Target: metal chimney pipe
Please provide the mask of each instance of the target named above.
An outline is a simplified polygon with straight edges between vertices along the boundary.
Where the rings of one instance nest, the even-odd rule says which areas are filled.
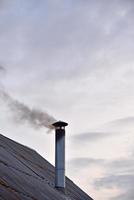
[[[61,190],[64,191],[65,187],[65,126],[69,125],[65,122],[59,121],[57,122],[53,124],[52,124],[55,128],[55,186],[56,188]]]

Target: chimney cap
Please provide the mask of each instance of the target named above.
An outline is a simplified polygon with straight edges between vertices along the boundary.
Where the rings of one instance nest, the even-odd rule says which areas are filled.
[[[68,126],[68,123],[62,121],[58,121],[52,124],[54,127],[63,127]]]

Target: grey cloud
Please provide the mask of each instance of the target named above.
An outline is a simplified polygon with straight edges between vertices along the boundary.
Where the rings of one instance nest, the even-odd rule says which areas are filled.
[[[112,175],[107,176],[99,179],[95,181],[95,186],[97,189],[106,188],[113,188],[117,187],[118,188],[123,190],[121,191],[125,191],[120,194],[120,195],[110,199],[113,200],[117,200],[115,199],[123,200],[121,199],[128,200],[133,199],[134,195],[132,191],[133,191],[134,179],[134,174],[117,175],[112,174]]]
[[[0,71],[5,71],[5,68],[4,67],[0,65]]]
[[[86,167],[88,167],[92,165],[99,165],[104,164],[105,161],[102,159],[96,159],[85,157],[87,158],[81,157],[77,158],[74,158],[68,161],[69,165],[71,165],[73,168],[82,169]]]
[[[129,173],[134,171],[134,160],[133,156],[131,157],[126,158],[122,159],[124,158],[116,160],[109,163],[109,167],[111,168],[112,172],[113,170],[117,172],[117,171],[121,173],[121,172],[124,173]]]
[[[0,75],[2,75],[6,73],[6,69],[1,65],[0,66]]]
[[[109,137],[117,136],[118,134],[118,136],[124,133],[123,131],[122,133],[122,128],[129,128],[133,127],[134,121],[134,117],[132,116],[128,117],[124,117],[126,118],[117,119],[109,122],[104,123],[100,129],[102,129],[105,131],[95,131],[91,132],[83,133],[78,134],[73,137],[74,140],[82,141],[86,142],[87,140],[87,142],[94,141],[102,139]],[[112,129],[113,128],[115,129]],[[125,133],[126,135],[126,132]]]
[[[130,189],[133,186],[134,182],[134,174],[117,175],[116,175],[112,174],[113,175],[109,175],[105,177],[100,178],[95,181],[95,185],[98,189],[101,188],[110,188],[117,187],[126,189]]]
[[[114,125],[127,125],[134,124],[134,116],[129,116],[127,117],[115,120],[109,123],[109,124]]]
[[[25,92],[27,85],[32,86],[29,91],[30,95],[35,94],[35,90],[38,81],[40,83],[39,87],[42,88],[42,83],[47,85],[46,80],[51,80],[52,89],[55,87],[55,81],[58,82],[61,80],[67,81],[71,79],[74,81],[71,87],[67,87],[68,81],[64,88],[62,84],[57,85],[58,91],[63,91],[58,93],[56,91],[53,95],[51,89],[47,91],[49,105],[56,105],[56,101],[64,107],[72,97],[73,101],[71,111],[78,102],[78,109],[80,104],[86,106],[80,110],[85,114],[85,109],[90,116],[90,110],[88,106],[89,103],[93,110],[92,114],[96,117],[98,112],[102,112],[103,108],[108,111],[113,100],[117,106],[124,100],[124,95],[129,98],[128,93],[132,93],[128,84],[130,80],[127,77],[127,82],[124,82],[124,74],[131,70],[130,62],[133,62],[133,57],[134,47],[133,43],[134,33],[134,4],[132,0],[115,0],[111,1],[103,0],[82,0],[74,1],[70,0],[66,1],[57,0],[53,1],[51,0],[45,1],[41,0],[21,1],[16,0],[12,1],[8,0],[3,0],[0,15],[0,29],[1,33],[0,40],[0,60],[13,71],[17,72],[13,81],[18,83],[17,79],[24,79],[22,83]],[[34,127],[38,126],[44,119],[44,115],[37,112],[39,115],[34,114],[34,109],[29,108],[25,105],[11,98],[9,105],[9,109],[11,109],[19,123],[26,122],[30,123]],[[81,134],[75,137],[78,141],[95,141],[110,137],[114,134],[108,131],[104,132],[99,131]],[[75,160],[74,164],[80,163],[85,166],[96,162],[89,158],[86,160]],[[133,119],[128,119],[111,126],[119,125],[123,127],[130,124],[133,125]],[[122,165],[127,166],[121,171],[128,171],[130,170],[123,160],[122,162],[111,165],[112,170]],[[75,82],[76,78],[81,78],[81,75],[85,81],[90,76],[90,81],[80,84]],[[117,109],[112,109],[103,116],[110,115],[114,111],[118,113]],[[80,92],[79,96],[73,95],[77,87]],[[66,93],[66,89],[72,91],[71,93]],[[37,93],[39,93],[39,88],[36,89]],[[102,104],[97,107],[101,100]],[[67,94],[65,99],[63,93]],[[127,84],[127,89],[123,90]],[[40,119],[38,122],[37,115]],[[134,84],[130,84],[132,88]],[[85,90],[82,94],[81,90]],[[42,90],[39,95],[42,95]],[[60,97],[57,101],[57,96]],[[19,85],[19,92],[21,90]],[[81,101],[82,98],[86,100]],[[46,97],[46,93],[43,91]],[[107,102],[109,103],[107,108]],[[50,96],[51,100],[49,101]]]
[[[133,156],[129,156],[131,157],[128,157],[116,160],[105,162],[106,163],[105,167],[106,167],[107,172],[105,176],[97,179],[95,180],[94,185],[97,188],[95,189],[107,188],[111,189],[116,187],[120,189],[121,189],[122,193],[120,195],[110,199],[113,200],[117,200],[115,199],[123,200],[121,199],[128,200],[133,199],[133,193],[134,177],[134,161]]]
[[[6,68],[1,65],[0,66],[0,89],[1,91],[4,87],[2,83],[2,80],[4,76],[6,73]]]
[[[70,1],[66,2],[56,1],[56,3],[49,1],[40,1],[37,7],[37,2],[35,1],[20,3],[16,3],[17,9],[14,3],[9,10],[4,16],[7,14],[9,19],[14,18],[11,22],[11,27],[8,28],[6,37],[11,40],[6,44],[13,53],[11,38],[15,38],[14,47],[14,55],[17,51],[25,57],[25,70],[29,65],[31,69],[36,70],[38,65],[45,79],[68,79],[87,74],[99,74],[100,75],[104,68],[106,69],[104,62],[106,62],[105,65],[110,66],[110,60],[114,58],[117,53],[116,47],[112,46],[112,44],[116,46],[118,36],[119,43],[117,45],[122,46],[122,40],[121,35],[125,37],[127,33],[123,31],[127,25],[128,19],[126,18],[121,20],[117,13],[122,9],[126,10],[130,6],[132,10],[133,5],[130,1],[129,3],[123,1],[110,2],[104,1],[80,1],[74,2]],[[110,29],[109,34],[105,33],[105,29]],[[32,8],[29,16],[29,9],[32,5]],[[129,11],[126,11],[129,18]],[[122,55],[123,59],[127,57]],[[43,12],[46,8],[47,12]],[[18,10],[18,12],[14,12],[14,10]],[[3,23],[3,27],[5,27],[5,23]],[[115,31],[115,35],[111,33]],[[125,55],[125,51],[121,53]],[[121,33],[118,31],[122,29]],[[20,65],[22,60],[19,61]],[[106,28],[110,25],[110,28]],[[9,24],[7,17],[6,19]],[[110,71],[112,70],[109,66]]]
[[[84,133],[78,134],[74,136],[73,137],[74,140],[86,142],[89,142],[92,141],[90,142],[98,140],[108,137],[109,137],[115,134],[116,133],[104,132],[87,132],[89,133]]]
[[[74,136],[73,137],[74,141],[75,140],[86,142],[87,140],[87,142],[94,141],[107,138],[107,137],[111,137],[123,134],[125,133],[121,130],[126,127],[125,132],[126,135],[126,129],[133,127],[134,121],[134,117],[132,116],[128,116],[130,117],[126,117],[124,118],[118,119],[108,122],[103,125],[102,126],[102,127],[104,131],[100,131],[100,132],[98,131],[83,133],[78,134]],[[106,132],[105,130],[106,128]],[[113,128],[115,129],[112,129]]]
[[[108,123],[104,124],[104,127],[108,128],[109,126],[109,129],[117,131],[116,130],[119,132],[122,132],[128,130],[129,132],[129,129],[133,130],[134,118],[134,116],[129,116],[127,117],[126,117],[114,120],[110,122],[106,122]]]
[[[121,189],[122,193],[120,195],[109,199],[114,200],[119,199],[128,200],[132,199],[133,195],[132,190],[133,192],[134,176],[134,170],[133,165],[134,167],[134,162],[133,157],[124,158],[116,160],[111,161],[103,159],[98,159],[79,157],[80,158],[75,158],[70,160],[68,164],[68,165],[72,165],[73,168],[78,170],[82,170],[89,167],[93,165],[99,166],[103,166],[106,171],[106,175],[102,177],[98,178],[94,181],[94,185],[96,189],[101,191],[101,189],[106,188],[110,189],[117,188]]]
[[[133,200],[134,198],[134,194],[133,189],[129,190],[127,192],[120,195],[116,197],[110,199],[113,200]]]

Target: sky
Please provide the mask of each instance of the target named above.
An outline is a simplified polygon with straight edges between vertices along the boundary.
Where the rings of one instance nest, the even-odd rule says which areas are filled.
[[[0,113],[0,133],[34,149],[39,152],[42,156],[54,164],[54,131],[48,131],[48,121],[59,120],[64,120],[70,124],[66,129],[66,174],[86,192],[96,200],[134,200],[133,188],[134,180],[134,140],[133,136],[134,128],[134,58],[133,54],[134,50],[134,4],[133,0],[66,0],[12,0],[1,0],[0,3]],[[41,121],[49,118],[43,126]],[[36,120],[39,116],[40,120]]]

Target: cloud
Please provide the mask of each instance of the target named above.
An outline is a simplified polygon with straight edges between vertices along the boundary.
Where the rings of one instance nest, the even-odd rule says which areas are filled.
[[[2,23],[1,28],[3,32],[2,38],[0,42],[0,57],[7,64],[8,68],[15,72],[8,78],[14,77],[8,84],[21,82],[18,88],[23,87],[25,91],[28,89],[25,85],[29,84],[29,91],[31,96],[33,88],[39,87],[45,89],[49,87],[48,80],[50,81],[51,89],[54,95],[48,94],[49,98],[53,99],[53,95],[55,97],[54,102],[58,102],[57,98],[64,92],[66,97],[62,97],[65,103],[71,102],[69,105],[73,103],[73,107],[77,103],[75,99],[83,105],[90,104],[93,110],[98,109],[97,107],[98,103],[102,101],[101,108],[107,107],[107,101],[109,109],[115,95],[115,89],[111,88],[111,84],[115,84],[122,79],[122,69],[127,72],[129,56],[131,57],[132,47],[130,44],[131,36],[129,32],[132,28],[132,21],[129,21],[131,18],[133,6],[131,2],[121,1],[108,3],[107,1],[81,1],[74,2],[56,1],[55,3],[52,1],[42,1],[38,2],[33,0],[34,1],[13,1],[16,3],[11,3],[1,14],[1,19]],[[127,63],[127,67],[123,67],[121,63]],[[123,48],[126,44],[122,45],[124,41],[129,46]],[[118,58],[120,54],[122,58]],[[75,88],[71,86],[75,84]],[[36,90],[33,95],[38,92]],[[70,84],[70,79],[73,82]],[[118,81],[116,79],[117,74]]]
[[[127,134],[126,130],[130,131],[129,130],[129,129],[133,130],[134,118],[133,116],[129,116],[127,117],[126,117],[118,119],[112,120],[114,121],[107,122],[101,125],[99,129],[98,127],[98,130],[100,129],[100,131],[94,131],[90,132],[90,131],[85,133],[81,133],[74,136],[73,137],[74,140],[87,142],[99,140],[115,136],[118,136],[123,134]],[[125,132],[122,131],[123,127],[125,131]],[[104,131],[101,131],[102,130]]]
[[[123,126],[127,125],[131,125],[134,124],[134,116],[130,116],[126,117],[114,120],[114,121],[108,123],[109,125],[118,126],[122,126],[123,124]]]
[[[0,66],[0,78],[2,78],[3,74],[4,76],[6,72],[6,68],[1,65]]]
[[[95,181],[95,185],[98,189],[101,188],[112,188],[117,187],[126,189],[131,188],[134,183],[134,174],[130,174],[116,175],[112,174],[110,175],[109,175],[105,177],[99,178],[99,179]]]
[[[113,200],[133,200],[134,198],[134,194],[133,189],[129,190],[127,192],[120,195],[116,197],[110,199]]]
[[[121,192],[117,195],[113,197],[108,196],[110,200],[117,200],[115,199],[124,200],[128,200],[133,199],[133,194],[134,174],[134,161],[133,157],[123,158],[117,160],[103,159],[86,158],[82,157],[78,157],[78,158],[71,159],[69,162],[69,165],[72,166],[73,169],[82,170],[84,174],[84,171],[92,166],[98,167],[101,169],[102,166],[103,168],[103,173],[98,175],[101,177],[96,178],[93,180],[95,189],[96,191],[100,191],[100,195],[104,190],[108,190],[111,194],[112,189],[113,191],[117,189]],[[89,183],[90,182],[86,183],[89,184]]]
[[[115,175],[115,174],[108,175],[105,177],[100,178],[96,180],[94,184],[97,190],[100,189],[111,189],[111,190],[115,188],[121,189],[119,190],[123,192],[120,192],[121,194],[113,198],[109,198],[112,200],[117,200],[115,199],[123,200],[121,199],[130,200],[133,195],[132,191],[133,191],[134,178],[134,174],[132,173],[133,174],[128,173],[130,174]]]
[[[73,168],[77,168],[76,167],[80,169],[83,169],[92,165],[99,165],[104,164],[104,160],[102,159],[87,158],[86,156],[86,158],[82,157],[77,157],[79,158],[74,158],[70,160],[69,161],[69,166],[70,164]]]
[[[4,67],[0,65],[0,71],[5,71],[5,68]]]
[[[117,199],[122,200],[122,199],[126,200],[130,200],[131,198],[129,197],[133,197],[133,193],[134,175],[134,161],[133,156],[129,156],[131,157],[122,158],[117,160],[109,161],[105,161],[105,168],[106,172],[104,176],[96,179],[94,183],[94,187],[95,186],[97,190],[106,189],[111,189],[117,188],[121,190],[120,195],[117,196],[113,198],[109,198],[112,200],[116,200]]]
[[[109,167],[111,170],[112,171],[116,173],[114,174],[119,173],[124,173],[122,174],[128,173],[132,173],[134,170],[134,160],[133,156],[130,157],[129,155],[129,157],[116,160],[109,163]]]
[[[4,88],[3,83],[2,84],[3,77],[5,77],[6,72],[6,68],[4,68],[1,64],[0,67],[0,90]]]
[[[7,43],[5,40],[6,48],[9,47],[9,58],[16,56],[20,65],[24,58],[26,58],[24,68],[26,70],[30,63],[30,68],[35,70],[37,66],[44,72],[43,74],[46,79],[70,79],[78,76],[89,74],[94,74],[98,76],[104,75],[104,68],[106,74],[106,63],[108,64],[108,68],[111,72],[110,62],[112,56],[113,61],[117,50],[114,46],[117,42],[117,35],[119,42],[119,46],[121,46],[122,38],[120,38],[121,34],[125,37],[128,34],[124,31],[124,27],[128,24],[127,18],[121,18],[120,13],[122,13],[126,16],[131,12],[132,6],[131,4],[124,1],[120,5],[120,1],[116,2],[110,2],[110,4],[103,0],[101,3],[97,1],[78,1],[74,3],[73,1],[66,2],[57,1],[54,3],[51,1],[42,1],[38,2],[34,1],[29,2],[25,1],[22,3],[16,1],[12,5],[11,2],[7,12],[2,13],[3,20],[8,15],[7,22],[10,26],[5,26],[4,21],[2,26],[6,33],[5,37],[7,38]],[[15,39],[16,42],[13,43],[11,39]],[[111,39],[113,45],[111,48]],[[120,33],[120,28],[123,31]],[[7,27],[10,34],[8,34]],[[12,49],[12,54],[10,54],[11,50]],[[105,10],[105,15],[103,11],[103,10]],[[14,49],[12,48],[14,43]],[[29,13],[29,8],[30,10],[30,16]],[[104,16],[107,15],[107,18]]]
[[[111,136],[111,133],[105,132],[87,132],[89,133],[84,133],[78,134],[74,136],[73,137],[74,140],[86,142],[89,142],[92,141],[90,142],[98,140]]]
[[[95,154],[104,154],[110,144],[112,148],[106,153],[111,156],[116,156],[119,149],[118,143],[123,142],[118,138],[114,138],[111,144],[110,137],[115,136],[114,132],[121,136],[126,126],[133,126],[133,122],[129,119],[126,121],[119,122],[115,125],[110,123],[107,130],[88,131],[84,133],[82,127],[87,121],[86,130],[91,130],[90,127],[95,127],[104,122],[111,119],[129,115],[133,115],[133,100],[134,82],[132,77],[134,58],[133,54],[134,50],[133,40],[134,38],[134,4],[132,0],[117,0],[110,1],[104,0],[100,1],[96,0],[82,0],[74,1],[70,0],[66,1],[56,0],[36,1],[38,0],[26,1],[14,0],[13,2],[9,0],[2,0],[0,8],[0,28],[1,32],[0,41],[0,62],[4,63],[9,72],[4,83],[15,104],[10,104],[9,110],[12,110],[14,116],[18,119],[18,123],[30,123],[33,127],[33,124],[40,123],[37,119],[32,105],[36,104],[36,108],[44,106],[49,110],[57,115],[63,116],[73,122],[75,127],[77,126],[79,132],[83,133],[74,137],[75,143],[72,148],[76,148],[76,140],[82,142],[98,142],[91,151]],[[91,163],[90,158],[86,160],[81,160],[83,167]],[[113,164],[117,167],[123,165],[128,165],[123,162]],[[109,143],[104,143],[104,138],[109,138]],[[80,149],[76,152],[82,157],[82,152]],[[127,167],[121,171],[130,171]],[[42,113],[39,118],[42,124]],[[117,150],[113,149],[116,142]],[[114,166],[111,166],[111,170],[115,171]],[[20,102],[14,100],[20,98]],[[31,104],[31,108],[26,106]],[[22,102],[29,102],[24,104]]]
[[[113,131],[111,132],[116,132],[120,134],[121,135],[125,133],[126,135],[134,131],[134,126],[133,128],[134,120],[134,116],[127,116],[127,117],[116,119],[110,122],[108,122],[103,125],[103,129],[108,131],[109,130]]]

